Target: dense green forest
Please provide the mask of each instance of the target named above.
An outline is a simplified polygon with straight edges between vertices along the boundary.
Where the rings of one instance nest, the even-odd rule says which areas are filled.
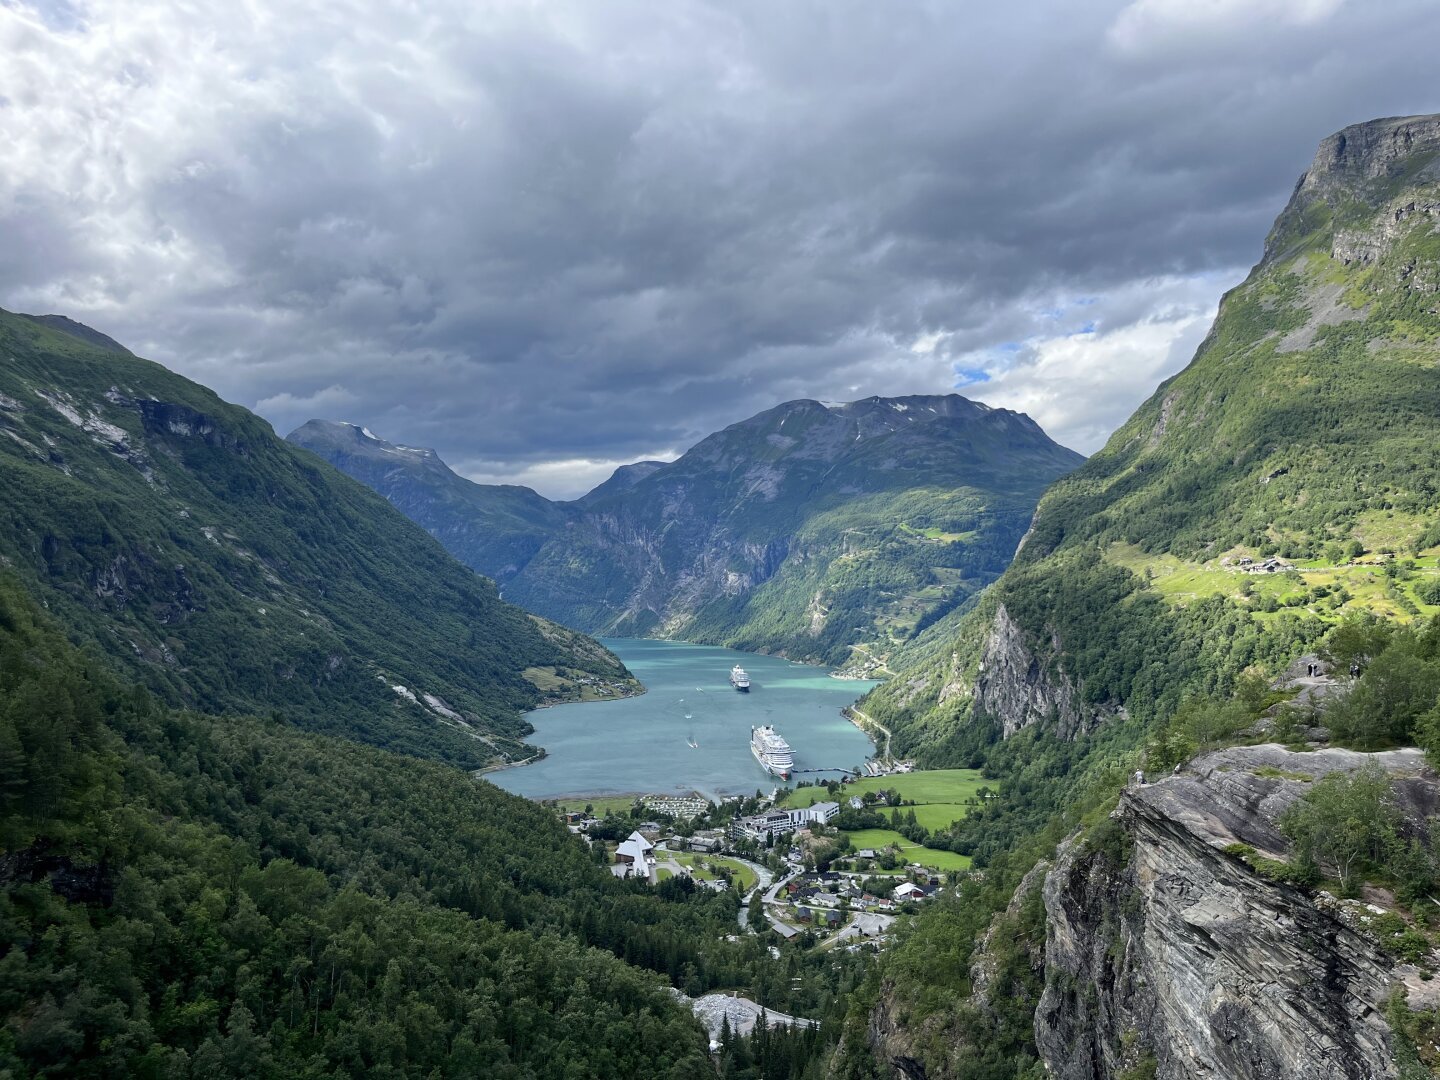
[[[277,711],[290,723],[472,767],[518,752],[530,728],[521,711],[545,699],[524,673],[538,667],[610,681],[618,690],[633,685],[622,665],[594,642],[500,602],[493,584],[454,562],[435,541],[363,486],[277,438],[264,421],[159,366],[23,317],[0,311],[0,557],[62,621],[72,638],[109,657],[166,701],[212,713]]]
[[[654,887],[615,879],[548,810],[445,766],[295,730],[273,719],[217,718],[167,708],[144,688],[127,687],[70,645],[12,582],[0,586],[0,771],[5,887],[0,903],[1,1066],[21,1075],[270,1076],[398,1075],[551,1077],[696,1076],[709,1071],[702,1032],[664,984],[695,994],[716,987],[737,987],[780,1009],[839,1019],[860,961],[816,963],[793,951],[772,961],[759,937],[733,939],[738,900],[676,879]],[[821,1040],[774,1035],[774,1075],[816,1075]],[[748,1075],[759,1047],[734,1046],[732,1075]]]

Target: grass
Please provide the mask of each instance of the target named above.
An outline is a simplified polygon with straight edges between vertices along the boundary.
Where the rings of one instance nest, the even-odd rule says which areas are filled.
[[[779,805],[798,808],[834,798],[841,802],[853,796],[885,790],[897,790],[902,798],[916,802],[917,818],[922,804],[964,805],[986,782],[978,770],[964,769],[946,769],[915,772],[881,777],[868,777],[843,786],[841,797],[832,797],[824,787],[809,787],[792,789],[782,799]]]
[[[978,769],[946,769],[867,778],[844,786],[840,802],[856,795],[887,790],[898,791],[902,799],[914,800],[914,805],[897,808],[903,817],[913,810],[918,823],[932,832],[943,830],[970,812],[969,800],[976,798],[978,790],[987,783]],[[903,846],[905,860],[941,870],[969,868],[969,857],[922,847],[907,840],[897,832],[887,829],[870,829],[848,833],[855,848],[882,847],[897,842]],[[791,789],[781,800],[781,806],[803,807],[832,798],[823,786]],[[888,817],[890,809],[877,807],[878,811]]]
[[[1305,612],[1332,623],[1360,609],[1386,618],[1407,621],[1410,617],[1387,592],[1389,582],[1382,565],[1326,565],[1323,560],[1297,560],[1295,574],[1254,575],[1221,566],[1218,559],[1201,564],[1184,561],[1170,554],[1150,554],[1132,544],[1114,543],[1106,550],[1106,559],[1148,579],[1152,587],[1174,604],[1183,605],[1208,596],[1221,595],[1244,604],[1244,588],[1250,586],[1252,615],[1261,624],[1275,620],[1283,612]],[[1440,609],[1417,601],[1413,591],[1417,583],[1440,573],[1435,559],[1427,555],[1417,560],[1415,578],[1398,586],[1427,615]],[[1331,607],[1327,599],[1311,599],[1298,606],[1286,606],[1286,600],[1319,587],[1344,588],[1351,596],[1341,607]],[[1408,520],[1399,524],[1381,513],[1369,518],[1372,536],[1408,536],[1413,531]],[[1252,610],[1272,595],[1281,606],[1278,612]],[[1388,532],[1377,521],[1391,525]]]
[[[753,888],[757,880],[755,873],[741,863],[729,858],[696,853],[664,851],[655,853],[659,859],[669,858],[690,870],[693,877],[699,880],[712,880],[720,876],[706,869],[710,864],[723,865],[731,871],[733,887],[743,894]]]
[[[866,829],[849,833],[849,838],[856,849],[872,848],[878,851],[888,847],[897,846],[900,850],[900,856],[907,863],[911,862],[934,869],[945,871],[967,869],[972,865],[969,856],[926,848],[907,840],[900,833],[887,829]]]
[[[581,682],[571,675],[563,674],[561,668],[552,665],[528,667],[522,673],[523,678],[542,693],[555,697],[563,696],[567,702],[571,700],[584,702],[614,700],[623,695],[617,694],[612,686],[592,682]],[[589,673],[580,672],[582,676]],[[574,671],[568,668],[564,671]]]
[[[917,529],[907,524],[901,523],[899,526],[900,530],[908,534],[921,536],[927,539],[950,543],[955,542],[968,542],[974,539],[979,533],[975,530],[963,532],[948,532],[936,527]]]
[[[557,801],[556,806],[563,812],[583,812],[588,804],[592,809],[592,813],[597,817],[602,817],[610,810],[623,815],[628,814],[635,801],[643,796],[632,793],[623,795],[571,798]]]

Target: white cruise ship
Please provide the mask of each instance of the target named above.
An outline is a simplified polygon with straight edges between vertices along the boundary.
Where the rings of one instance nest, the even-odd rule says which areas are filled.
[[[788,743],[769,725],[752,728],[751,750],[757,761],[768,772],[779,777],[783,780],[788,780],[794,764],[793,753]]]
[[[748,675],[741,666],[735,664],[730,673],[730,681],[736,690],[742,692],[748,692],[751,685],[750,679]]]

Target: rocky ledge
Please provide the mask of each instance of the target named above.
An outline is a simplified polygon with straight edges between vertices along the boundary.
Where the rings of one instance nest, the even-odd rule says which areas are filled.
[[[1120,830],[1067,846],[1045,883],[1047,984],[1036,1018],[1036,1040],[1051,1075],[1066,1080],[1093,1080],[1130,1075],[1217,1080],[1365,1080],[1399,1075],[1385,1005],[1398,990],[1413,1007],[1433,1007],[1439,993],[1415,966],[1396,963],[1366,928],[1368,907],[1266,880],[1226,848],[1242,842],[1271,857],[1283,858],[1288,846],[1278,827],[1279,817],[1315,777],[1377,761],[1391,774],[1394,798],[1410,827],[1421,827],[1440,801],[1440,779],[1416,750],[1367,755],[1335,748],[1298,754],[1276,745],[1224,749],[1201,757],[1180,773],[1127,791],[1113,817]]]

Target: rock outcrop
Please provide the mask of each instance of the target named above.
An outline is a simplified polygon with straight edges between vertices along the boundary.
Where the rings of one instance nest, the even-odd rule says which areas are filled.
[[[1392,1035],[1383,1013],[1391,993],[1404,992],[1413,1005],[1429,1005],[1434,994],[1414,967],[1396,962],[1365,927],[1368,908],[1267,880],[1225,848],[1243,843],[1270,857],[1284,857],[1287,844],[1277,825],[1285,809],[1303,794],[1307,779],[1377,761],[1391,774],[1393,797],[1407,822],[1423,823],[1440,802],[1440,780],[1415,749],[1368,755],[1333,749],[1300,754],[1270,745],[1223,750],[1202,757],[1182,774],[1126,791],[1114,816],[1122,831],[1103,847],[1075,841],[1066,846],[1045,884],[1047,984],[1036,1018],[1036,1041],[1052,1076],[1066,1080],[1102,1080],[1152,1063],[1160,1080],[1367,1080],[1397,1075]]]
[[[1050,731],[1063,738],[1073,738],[1091,729],[1099,720],[1115,714],[1116,710],[1084,706],[1080,689],[1058,665],[1062,644],[1052,636],[1049,650],[1038,656],[1028,643],[1024,632],[1001,603],[997,607],[993,623],[985,640],[980,667],[973,686],[976,711],[1000,720],[1005,738],[1035,723],[1046,723]]]

